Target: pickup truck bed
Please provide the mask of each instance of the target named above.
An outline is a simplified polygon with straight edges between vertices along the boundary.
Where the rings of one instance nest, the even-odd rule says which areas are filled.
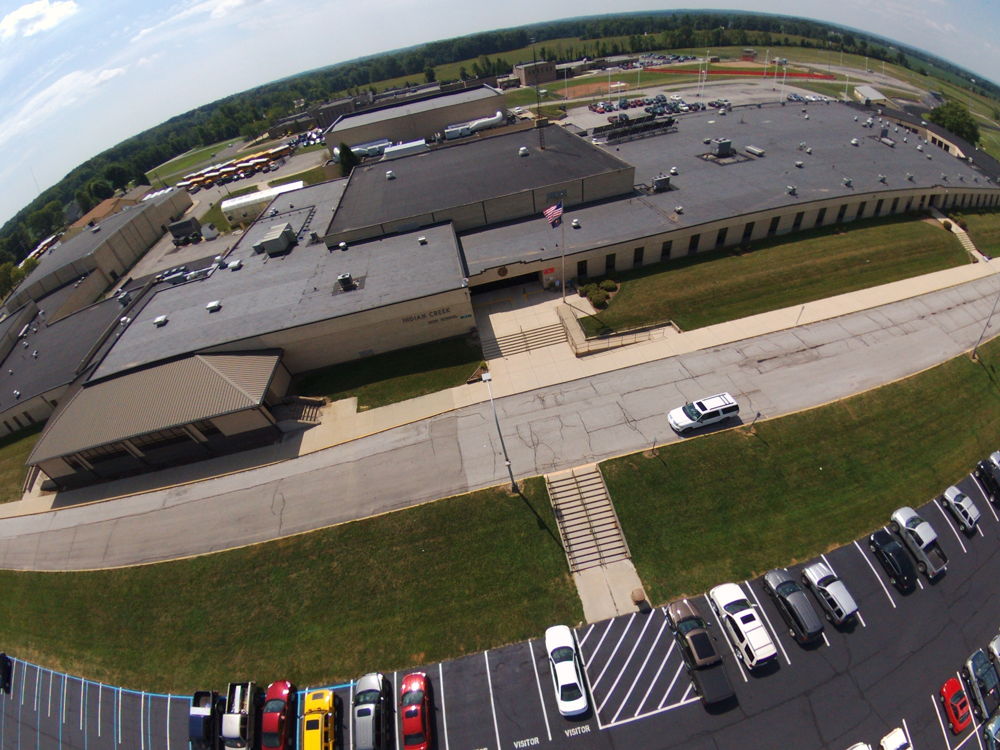
[[[718,662],[714,665],[697,669],[689,669],[688,673],[696,691],[701,697],[704,704],[708,705],[723,702],[733,697],[734,692],[722,662]]]

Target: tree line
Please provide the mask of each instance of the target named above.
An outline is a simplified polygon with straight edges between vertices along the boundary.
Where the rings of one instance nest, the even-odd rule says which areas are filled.
[[[193,148],[237,137],[253,138],[280,118],[295,111],[294,101],[303,99],[311,105],[373,89],[376,83],[413,75],[416,81],[435,79],[435,67],[464,60],[473,61],[458,71],[462,79],[509,73],[513,64],[527,60],[508,59],[513,53],[533,45],[538,59],[564,61],[654,50],[730,46],[767,46],[793,44],[867,56],[921,70],[929,64],[937,75],[981,93],[1000,97],[1000,88],[981,79],[972,84],[969,72],[926,53],[857,31],[801,18],[747,13],[667,11],[574,19],[485,32],[358,59],[322,68],[236,94],[177,116],[120,143],[81,164],[31,202],[0,228],[0,264],[24,258],[38,242],[64,226],[64,206],[74,200],[84,212],[130,183],[148,184],[146,173],[166,161]],[[568,45],[546,45],[553,40],[573,37],[581,41]]]

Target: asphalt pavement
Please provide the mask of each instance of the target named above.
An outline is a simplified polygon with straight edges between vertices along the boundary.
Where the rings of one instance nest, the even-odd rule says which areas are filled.
[[[515,474],[522,478],[568,468],[678,440],[665,420],[666,410],[689,399],[728,389],[740,399],[743,419],[770,418],[829,402],[917,372],[970,349],[984,331],[1000,281],[991,277],[845,316],[497,399],[499,420]],[[103,568],[169,559],[251,544],[502,483],[507,475],[489,403],[479,403],[296,458],[230,475],[105,502],[0,520],[0,568],[59,570]]]

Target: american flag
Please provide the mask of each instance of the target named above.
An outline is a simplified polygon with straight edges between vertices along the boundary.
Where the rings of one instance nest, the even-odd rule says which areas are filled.
[[[546,209],[543,213],[543,215],[553,228],[559,226],[563,212],[563,204],[561,200],[558,203]]]

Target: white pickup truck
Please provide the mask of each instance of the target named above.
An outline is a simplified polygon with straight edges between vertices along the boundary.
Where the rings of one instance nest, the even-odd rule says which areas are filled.
[[[910,507],[903,506],[892,513],[890,527],[891,531],[898,536],[916,559],[918,570],[929,578],[932,579],[945,572],[948,559],[938,542],[938,538],[934,528]]]

